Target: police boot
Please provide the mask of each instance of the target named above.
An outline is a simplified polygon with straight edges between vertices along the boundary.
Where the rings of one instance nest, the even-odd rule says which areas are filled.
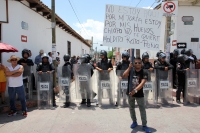
[[[91,105],[90,99],[87,99],[87,107],[90,107]]]
[[[70,102],[65,102],[64,108],[66,108],[70,106]]]
[[[82,99],[81,103],[79,104],[86,104],[86,99]]]

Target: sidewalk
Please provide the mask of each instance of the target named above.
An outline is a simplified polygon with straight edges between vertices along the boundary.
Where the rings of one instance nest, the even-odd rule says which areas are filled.
[[[139,110],[140,109],[136,108],[137,117],[139,126],[133,130],[130,127],[131,121],[128,108],[117,108],[113,106],[104,107],[100,108],[94,104],[90,109],[85,106],[81,106],[77,103],[78,104],[73,104],[70,108],[66,108],[58,107],[54,110],[38,110],[37,108],[33,108],[28,111],[28,117],[26,118],[20,115],[9,117],[5,114],[0,114],[0,132],[15,133],[63,133],[138,133],[143,132],[141,129],[141,123]],[[147,109],[148,125],[152,130],[153,132],[164,133],[199,133],[200,129],[199,123],[200,119],[200,106],[191,105],[189,106],[185,106],[176,104],[172,104],[172,106],[165,107],[151,108]]]

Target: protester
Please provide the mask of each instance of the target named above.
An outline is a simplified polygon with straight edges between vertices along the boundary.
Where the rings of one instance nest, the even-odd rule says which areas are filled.
[[[21,60],[19,58],[13,55],[12,55],[8,61],[8,62],[12,64],[8,67],[6,67],[6,75],[8,78],[8,91],[10,102],[11,110],[8,114],[8,116],[12,116],[17,114],[15,104],[16,94],[17,94],[21,102],[22,108],[22,114],[23,116],[27,116],[27,112],[26,103],[25,95],[23,83],[22,74],[24,70],[22,65],[18,65],[17,62],[17,61]]]
[[[53,63],[52,58],[52,52],[50,52],[48,53],[49,59],[49,63],[52,64]]]
[[[147,72],[143,69],[142,68],[142,61],[140,57],[136,57],[134,60],[134,65],[131,62],[129,65],[128,69],[124,72],[123,76],[124,78],[128,77],[128,83],[129,87],[127,90],[127,95],[129,95],[128,100],[129,98],[129,106],[130,114],[133,122],[131,125],[132,130],[134,128],[138,125],[136,117],[135,108],[135,102],[136,100],[139,107],[139,110],[141,115],[142,125],[143,130],[148,133],[151,132],[149,128],[147,126],[147,119],[145,105],[145,101],[144,97],[143,88],[144,85],[147,80],[148,76]],[[134,66],[134,68],[132,67]],[[131,81],[133,82],[130,82]]]
[[[0,87],[1,101],[2,104],[7,104],[5,102],[5,98],[6,84],[6,80],[7,80],[5,75],[6,69],[4,65],[0,63]]]
[[[59,58],[60,54],[61,53],[57,52],[56,61],[57,68],[60,63],[60,56]]]
[[[77,63],[75,54],[72,58],[71,56],[70,64],[71,63],[73,69],[73,65]]]
[[[41,58],[44,52],[44,50],[40,50],[39,55],[35,57],[35,63],[37,66],[42,62],[42,58]]]

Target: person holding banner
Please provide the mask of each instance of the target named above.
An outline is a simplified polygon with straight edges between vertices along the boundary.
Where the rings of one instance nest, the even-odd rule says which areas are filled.
[[[181,91],[183,95],[183,99],[185,95],[185,93],[184,95],[185,91],[185,83],[186,85],[185,81],[186,75],[186,71],[190,69],[186,66],[186,65],[185,61],[187,60],[187,56],[181,54],[181,56],[180,54],[177,58],[178,61],[176,69],[177,69],[178,79],[178,88],[176,92],[176,102],[179,104],[181,104],[180,97]]]
[[[125,71],[129,66],[130,63],[129,58],[130,56],[128,52],[126,51],[125,50],[122,54],[122,61],[117,64],[116,71],[117,76],[119,76],[120,80],[122,80],[122,76],[124,74],[120,72],[123,72],[123,69]],[[119,89],[118,92],[119,93],[117,99],[117,101],[121,100],[120,99],[119,95],[121,91]],[[118,101],[117,103],[116,101],[116,106],[118,106]],[[124,100],[123,102],[125,102]]]
[[[131,63],[130,63],[128,68],[123,74],[123,78],[127,78],[128,76],[128,83],[129,87],[127,90],[127,95],[129,95],[129,108],[131,117],[133,122],[130,127],[133,129],[134,128],[138,125],[136,117],[135,108],[135,101],[137,101],[139,108],[141,116],[142,123],[143,129],[145,132],[149,133],[151,132],[149,128],[147,126],[147,119],[145,106],[145,102],[143,90],[143,86],[144,86],[148,78],[148,74],[146,70],[142,68],[142,61],[140,57],[136,57],[134,61],[134,65]]]

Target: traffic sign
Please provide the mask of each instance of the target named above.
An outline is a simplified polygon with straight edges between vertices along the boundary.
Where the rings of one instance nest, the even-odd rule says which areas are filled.
[[[169,1],[167,2],[162,2],[163,16],[176,16],[178,11],[177,7],[178,9],[178,1]]]
[[[177,43],[177,48],[179,49],[186,48],[187,47],[187,43]]]

